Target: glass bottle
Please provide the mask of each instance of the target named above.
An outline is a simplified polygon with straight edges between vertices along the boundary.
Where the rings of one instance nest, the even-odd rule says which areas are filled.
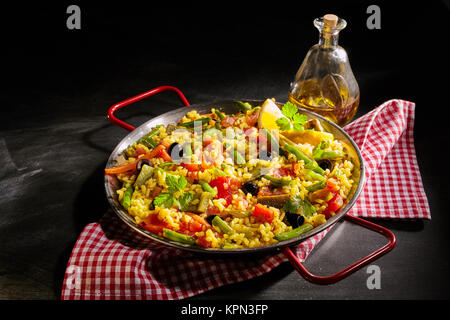
[[[347,53],[342,47],[338,45],[338,36],[340,31],[346,27],[346,21],[332,14],[328,14],[323,17],[314,20],[314,24],[320,33],[319,43],[313,46],[308,52],[295,77],[295,79],[291,84],[288,100],[302,108],[308,109],[325,117],[341,126],[343,126],[350,122],[355,115],[358,107],[360,98],[359,87],[351,69]]]

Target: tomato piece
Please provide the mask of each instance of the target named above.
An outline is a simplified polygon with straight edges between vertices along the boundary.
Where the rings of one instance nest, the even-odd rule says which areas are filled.
[[[337,212],[338,209],[342,207],[343,203],[343,198],[338,193],[333,196],[333,197],[328,203],[328,207],[322,212],[328,219],[330,216],[331,212]]]
[[[204,226],[200,223],[194,220],[192,221],[191,221],[189,226],[189,230],[194,232],[198,232],[202,231],[203,227]]]
[[[215,179],[214,179],[209,183],[212,188],[216,187],[218,191],[216,197],[214,198],[222,198],[226,200],[227,205],[231,204],[232,198],[232,194],[237,191],[241,187],[241,183],[236,179],[229,176],[222,176]]]
[[[271,223],[274,217],[273,211],[264,206],[257,204],[255,207],[252,215],[258,220],[262,222],[266,222]]]
[[[339,195],[341,194],[335,194],[333,198],[328,202],[328,207],[330,210],[331,211],[336,212],[341,206],[342,208],[343,202],[343,198]]]

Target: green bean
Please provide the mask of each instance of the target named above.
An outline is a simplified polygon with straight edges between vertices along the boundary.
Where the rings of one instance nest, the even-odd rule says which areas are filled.
[[[176,232],[172,230],[164,228],[163,231],[163,236],[168,239],[171,240],[182,243],[191,245],[195,245],[196,244],[196,240],[194,237]]]
[[[313,153],[313,157],[315,160],[319,160],[328,159],[333,160],[342,157],[343,155],[341,152],[337,151],[324,151],[320,150]]]
[[[287,151],[294,155],[298,160],[303,160],[306,168],[310,169],[317,173],[322,174],[324,173],[324,170],[313,160],[306,156],[303,152],[291,145],[286,144],[284,147]]]
[[[123,195],[121,202],[122,206],[126,209],[128,209],[130,206],[132,195],[134,191],[134,188],[131,186],[127,188]]]
[[[160,168],[170,165],[174,165],[176,163],[172,162],[166,162],[162,163],[158,165]]]
[[[149,137],[143,137],[139,142],[140,144],[144,144],[147,147],[153,149],[157,147],[158,145],[158,144],[153,138]]]
[[[251,110],[251,114],[252,114],[262,109],[261,108],[260,106],[257,106],[255,107]]]
[[[218,177],[221,176],[227,176],[227,175],[223,170],[213,167],[215,168],[207,169],[207,171],[214,175]]]
[[[206,181],[200,180],[199,179],[199,184],[201,185],[203,190],[206,192],[207,192],[211,193],[212,197],[215,197],[217,195],[217,191],[209,185]]]
[[[151,138],[154,136],[159,133],[159,132],[162,127],[162,125],[158,125],[158,126],[143,137],[137,142],[143,144],[146,146],[152,148],[152,149],[157,147],[159,145]]]
[[[322,189],[326,187],[326,180],[324,180],[317,183],[311,185],[305,188],[309,191],[312,192]]]
[[[317,173],[312,170],[308,169],[307,168],[304,172],[304,176],[307,180],[311,181],[316,180],[322,181],[321,182],[325,180],[325,177]]]
[[[305,164],[306,165],[312,162],[313,161],[302,152],[298,149],[290,145],[286,144],[284,147],[288,152],[292,154],[299,160],[303,160]]]
[[[212,119],[209,117],[203,117],[205,118],[200,118],[196,120],[188,122],[187,122],[180,124],[180,126],[188,128],[194,128],[196,123],[200,122],[201,124],[202,125],[203,125],[209,122]]]
[[[319,159],[316,160],[329,159],[333,160],[342,157],[342,153],[337,151],[324,151],[321,155]]]
[[[143,185],[148,179],[152,177],[154,172],[154,168],[146,164],[144,164],[135,182],[135,187],[139,187]]]
[[[239,218],[244,218],[249,217],[253,214],[250,212],[244,211],[237,209],[224,209],[223,212],[224,214],[228,214],[234,217]]]
[[[219,228],[222,233],[227,234],[233,234],[234,232],[234,230],[222,219],[218,216],[215,216],[212,221],[213,226],[215,226]]]
[[[215,113],[218,117],[221,121],[222,120],[226,117],[225,116],[223,113],[216,109],[215,112]]]
[[[202,212],[206,212],[207,209],[209,205],[209,201],[212,197],[212,194],[209,192],[205,191],[201,194],[199,203],[196,211]]]
[[[278,186],[285,186],[290,184],[292,180],[288,179],[286,179],[278,178],[267,175],[263,175],[262,177],[270,181],[273,185]]]
[[[274,240],[275,239],[279,241],[283,241],[291,239],[299,236],[313,229],[313,227],[311,224],[307,224],[307,223],[299,227],[283,233],[274,236]]]
[[[235,101],[235,102],[242,111],[246,112],[251,110],[252,108],[250,104],[249,103],[245,103],[241,101]]]
[[[276,150],[278,152],[276,153],[281,153],[280,147],[278,142],[267,129],[263,128],[262,127],[261,131],[265,136],[268,141],[270,142],[272,150]]]
[[[305,166],[306,169],[309,169],[321,175],[323,175],[324,171],[317,163],[318,162],[313,161],[306,165]]]

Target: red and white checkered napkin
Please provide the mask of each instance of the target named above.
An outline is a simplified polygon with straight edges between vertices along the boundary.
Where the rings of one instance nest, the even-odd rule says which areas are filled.
[[[163,246],[138,234],[126,225],[109,210],[98,223],[92,223],[86,226],[76,243],[69,260],[64,279],[61,299],[180,299],[192,296],[220,286],[246,280],[266,273],[287,260],[283,253],[261,256],[216,257],[191,253]],[[413,218],[430,219],[431,216],[416,159],[413,139],[414,103],[400,100],[390,100],[344,128],[353,138],[361,150],[365,161],[367,182],[359,199],[350,212],[352,215],[377,218]],[[296,248],[296,253],[303,262],[316,244],[324,237],[328,230],[324,231],[300,243]]]

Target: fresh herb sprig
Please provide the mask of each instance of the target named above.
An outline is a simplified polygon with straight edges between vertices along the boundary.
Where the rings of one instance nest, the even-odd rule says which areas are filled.
[[[153,203],[154,206],[162,206],[166,208],[170,208],[176,203],[181,211],[186,211],[193,199],[193,193],[189,192],[184,193],[177,198],[173,195],[178,191],[182,191],[186,187],[188,183],[185,177],[181,176],[177,177],[173,175],[167,175],[165,181],[168,187],[168,192],[161,193],[154,198]]]
[[[280,118],[276,120],[277,124],[282,131],[290,131],[292,127],[294,131],[302,131],[304,130],[303,126],[308,119],[306,115],[298,113],[298,109],[296,105],[288,101],[283,106],[281,110],[282,114],[287,118]]]

